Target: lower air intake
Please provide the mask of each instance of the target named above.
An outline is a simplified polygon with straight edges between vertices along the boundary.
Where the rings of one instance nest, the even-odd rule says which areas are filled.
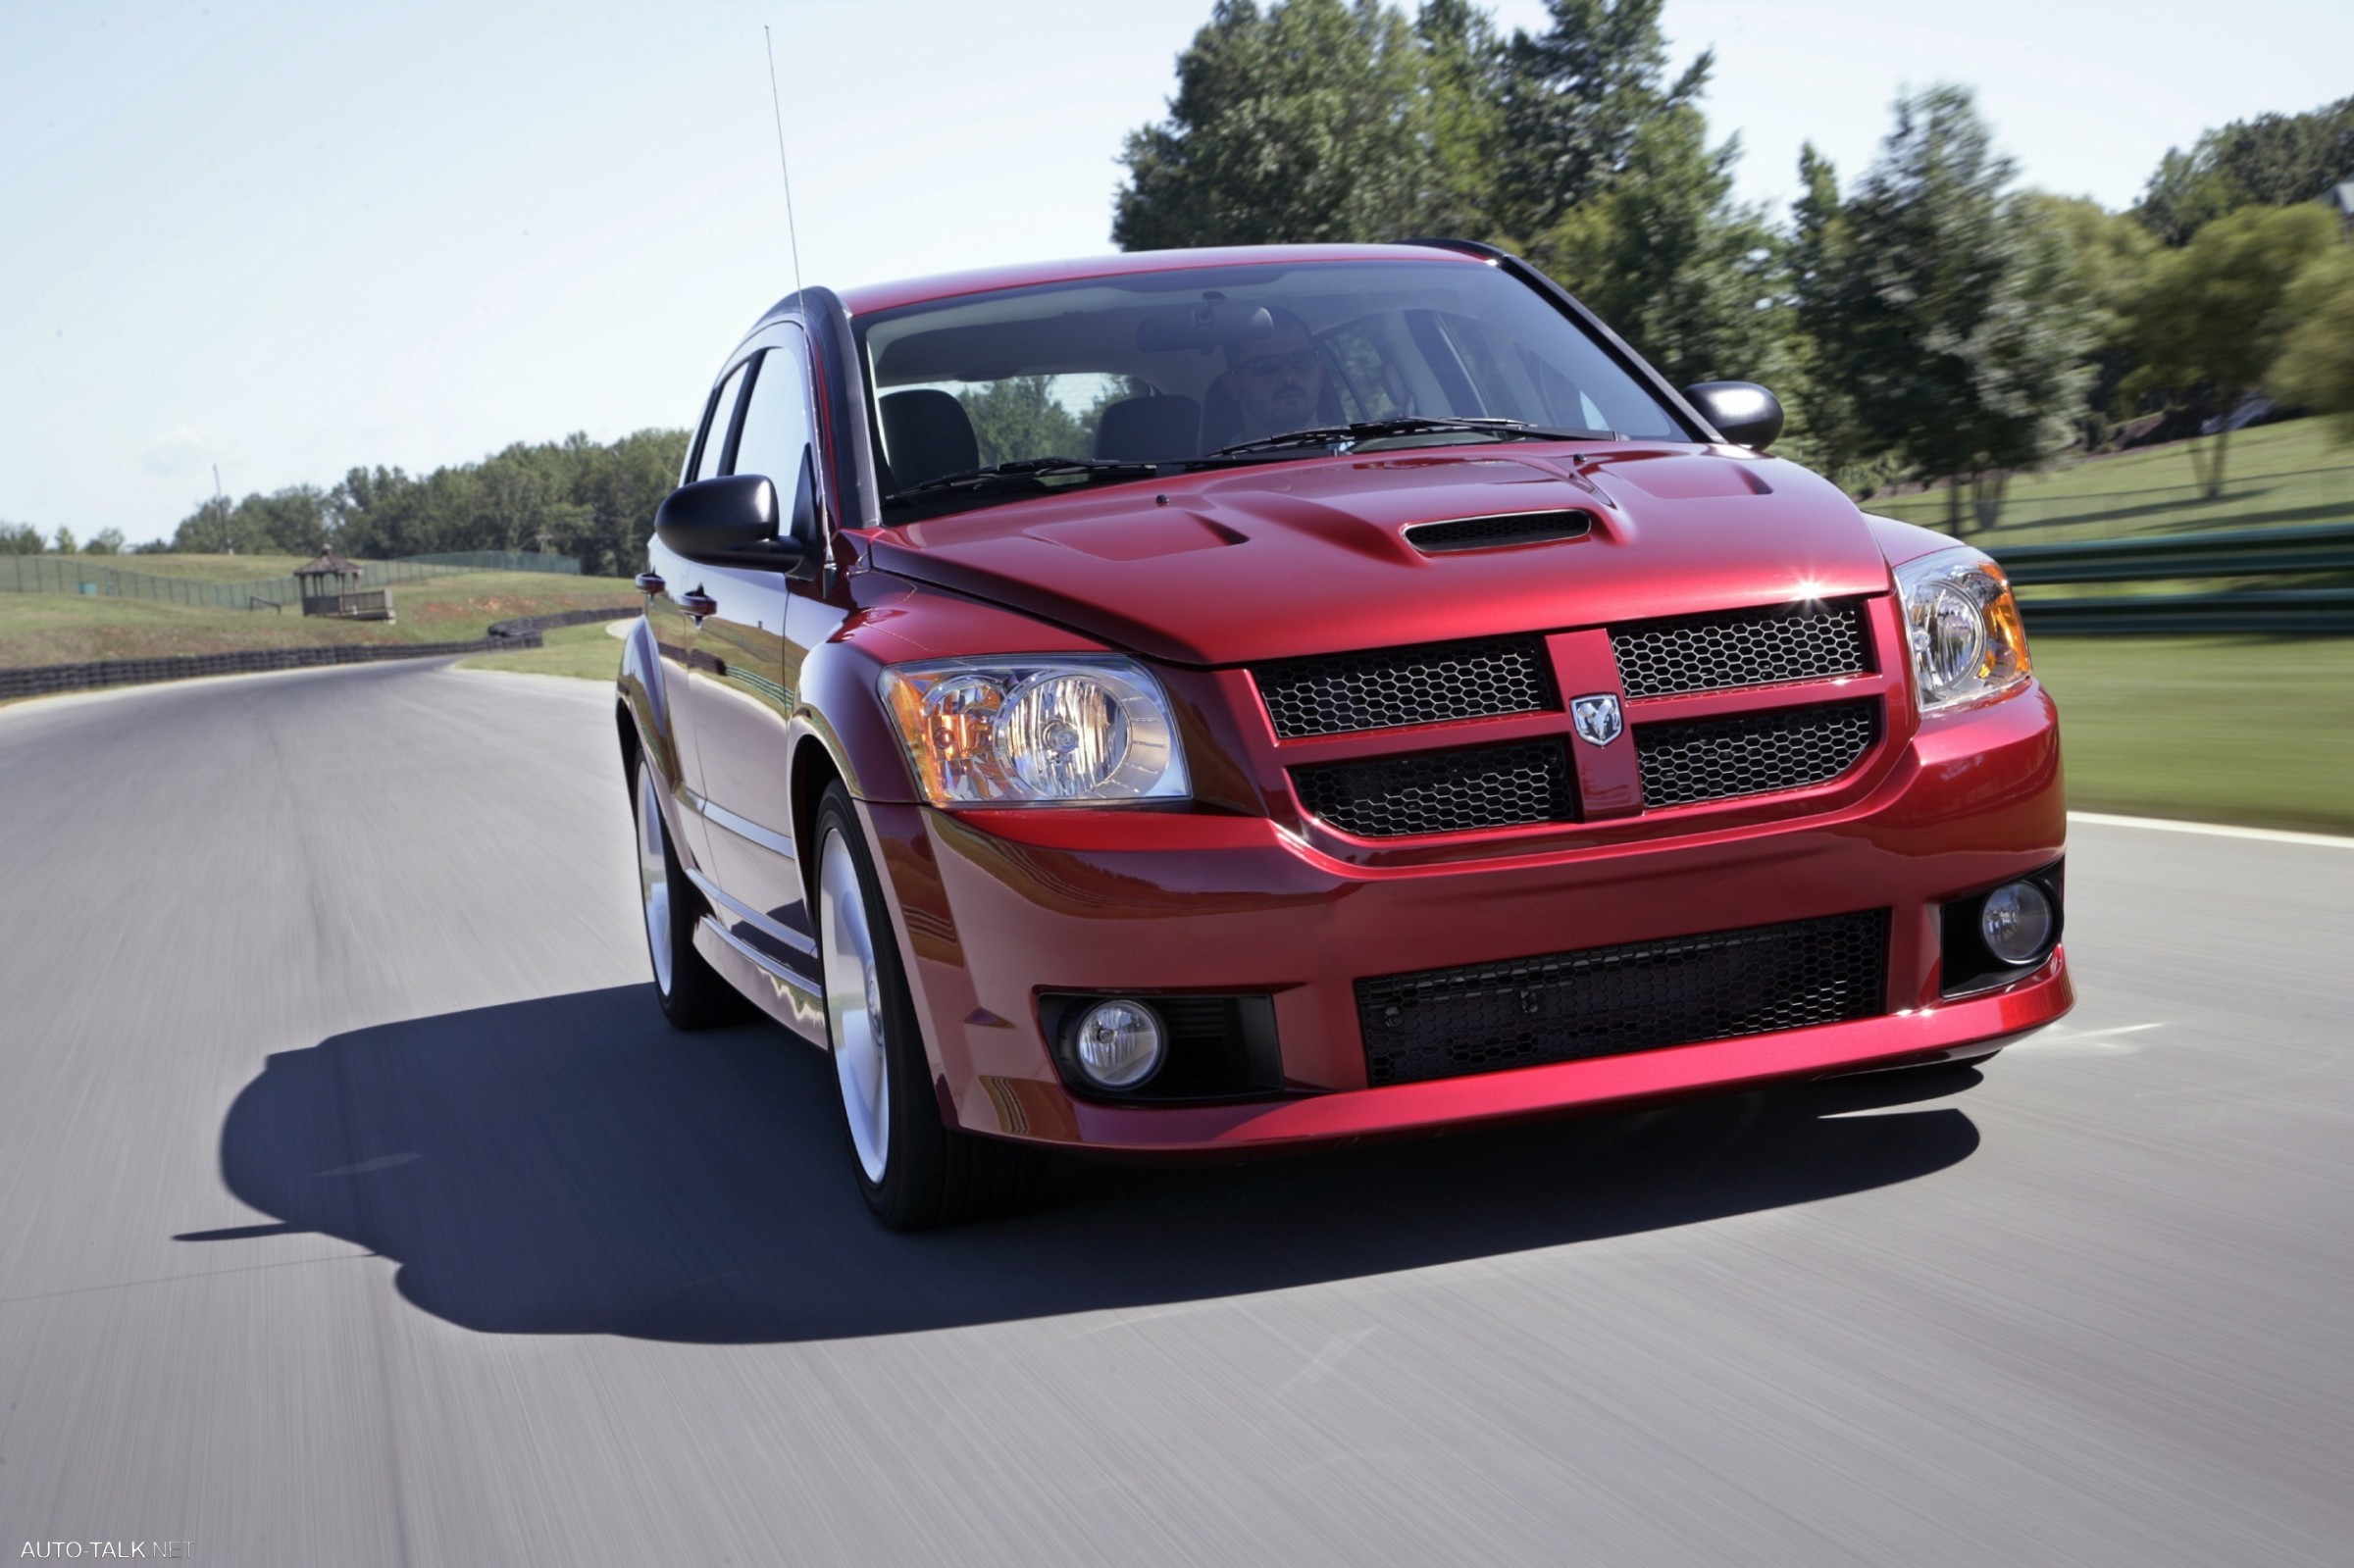
[[[1833,917],[1366,980],[1355,986],[1370,1084],[1380,1087],[1641,1051],[1867,1018],[1884,1013],[1888,911],[1873,910]]]

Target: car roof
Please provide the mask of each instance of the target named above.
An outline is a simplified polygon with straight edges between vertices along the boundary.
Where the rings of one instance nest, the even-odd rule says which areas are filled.
[[[1412,261],[1486,266],[1484,259],[1463,252],[1419,245],[1305,244],[1133,252],[1101,257],[1021,264],[870,285],[840,291],[844,307],[854,316],[971,294],[1049,283],[1174,270],[1317,262]]]

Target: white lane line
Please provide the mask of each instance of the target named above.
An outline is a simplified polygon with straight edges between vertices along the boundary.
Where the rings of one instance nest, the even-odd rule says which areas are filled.
[[[2320,847],[2354,849],[2354,837],[2310,833],[2251,828],[2099,813],[2069,812],[2070,822],[2096,826],[2139,829],[2309,845]]]
[[[1271,1392],[1270,1397],[1281,1397],[1297,1387],[1306,1386],[1322,1380],[1343,1360],[1375,1332],[1371,1326],[1350,1333],[1336,1336],[1305,1365],[1278,1385]]]

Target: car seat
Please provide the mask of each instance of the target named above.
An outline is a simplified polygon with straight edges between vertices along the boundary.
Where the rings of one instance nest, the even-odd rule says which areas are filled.
[[[953,394],[934,388],[919,388],[891,393],[881,398],[878,405],[890,473],[885,487],[887,493],[907,489],[931,480],[980,467],[978,444],[969,415]]]
[[[1096,459],[1134,462],[1162,462],[1183,460],[1198,455],[1197,439],[1202,418],[1201,404],[1192,398],[1179,395],[1158,395],[1130,398],[1106,406],[1101,412],[1094,441],[1093,454]]]

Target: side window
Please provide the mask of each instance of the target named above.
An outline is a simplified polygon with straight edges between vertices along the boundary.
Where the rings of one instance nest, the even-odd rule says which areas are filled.
[[[1386,358],[1366,320],[1347,324],[1325,334],[1321,340],[1340,373],[1351,418],[1357,420],[1387,419],[1407,412],[1402,379]]]
[[[722,464],[740,390],[750,361],[728,377],[713,399],[707,414],[692,477],[694,481],[706,480],[723,474]]]
[[[789,333],[785,343],[762,354],[745,409],[733,473],[765,475],[773,481],[784,502],[791,504],[804,450],[810,445],[809,415],[805,357],[799,332]]]

